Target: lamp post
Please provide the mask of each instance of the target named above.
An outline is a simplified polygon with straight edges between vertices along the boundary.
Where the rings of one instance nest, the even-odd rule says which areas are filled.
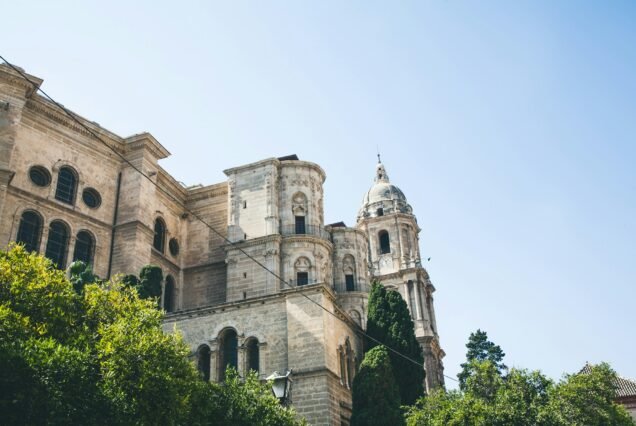
[[[280,403],[284,406],[291,405],[291,394],[292,382],[291,375],[292,371],[290,370],[284,375],[280,375],[276,370],[265,380],[272,381],[272,390],[275,397],[279,399]]]

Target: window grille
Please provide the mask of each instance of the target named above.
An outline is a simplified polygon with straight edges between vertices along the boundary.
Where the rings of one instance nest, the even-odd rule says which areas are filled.
[[[351,274],[347,274],[349,275],[345,275],[346,289],[346,291],[355,291],[354,276]]]
[[[305,234],[306,232],[305,220],[305,216],[295,216],[295,233],[298,234]]]
[[[380,252],[382,254],[386,254],[391,252],[389,235],[387,231],[384,230],[379,232]]]
[[[165,238],[166,232],[166,228],[165,224],[161,218],[156,218],[154,226],[154,232],[153,247],[160,252],[164,254]]]
[[[85,262],[87,264],[92,264],[93,260],[94,245],[94,241],[92,236],[89,232],[85,231],[80,231],[77,235],[74,249],[73,260],[75,261],[77,260]]]
[[[32,252],[39,252],[39,246],[42,230],[42,220],[38,214],[32,211],[27,211],[22,214],[18,230],[16,241],[23,244],[26,250]]]
[[[30,180],[36,185],[41,187],[45,187],[49,185],[51,180],[51,176],[49,172],[44,167],[40,166],[34,166],[30,168],[29,173]]]
[[[82,198],[84,202],[88,207],[93,208],[98,208],[101,204],[101,197],[98,191],[92,188],[86,188],[82,193]]]
[[[65,224],[59,221],[53,221],[50,226],[45,255],[48,258],[60,269],[65,269],[66,265],[66,257],[68,242],[68,229]]]
[[[297,284],[298,286],[307,285],[309,282],[309,276],[308,272],[297,272]]]
[[[57,200],[70,204],[74,204],[76,188],[77,184],[77,180],[75,172],[69,167],[62,167],[58,174],[58,178],[55,196]]]

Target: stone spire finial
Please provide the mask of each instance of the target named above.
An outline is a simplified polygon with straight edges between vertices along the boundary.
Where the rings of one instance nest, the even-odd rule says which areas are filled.
[[[380,160],[380,156],[378,153],[378,163],[376,167],[376,175],[374,180],[376,183],[379,182],[383,182],[390,183],[388,175],[386,172],[384,165],[383,165]]]

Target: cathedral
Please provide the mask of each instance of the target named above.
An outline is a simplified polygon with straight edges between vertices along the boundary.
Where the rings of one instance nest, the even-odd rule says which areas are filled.
[[[209,185],[183,186],[158,164],[170,154],[149,132],[123,138],[78,115],[75,120],[36,92],[43,80],[28,74],[29,81],[6,65],[0,65],[0,246],[16,241],[49,258],[62,270],[77,259],[91,264],[95,273],[105,279],[121,274],[137,274],[145,264],[160,265],[164,275],[161,304],[165,312],[164,331],[181,333],[191,349],[192,359],[205,380],[223,381],[226,366],[233,365],[242,375],[253,369],[263,378],[290,371],[293,382],[291,400],[298,413],[312,424],[331,425],[347,424],[351,413],[351,384],[363,354],[361,331],[365,329],[369,286],[374,279],[399,292],[407,302],[424,355],[427,390],[444,385],[442,357],[433,305],[434,286],[421,262],[417,219],[403,192],[391,181],[383,163],[369,167],[370,189],[361,188],[362,203],[354,227],[341,222],[325,225],[323,206],[325,171],[318,165],[291,155],[225,169],[226,181]]]

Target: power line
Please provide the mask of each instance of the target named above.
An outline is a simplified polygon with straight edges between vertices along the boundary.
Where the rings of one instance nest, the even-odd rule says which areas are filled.
[[[72,112],[49,96],[41,87],[30,79],[24,72],[0,55],[0,59],[34,87],[35,90],[41,92],[43,96],[51,102],[85,130],[93,137],[118,156],[124,162],[141,175],[160,191],[165,195],[178,204],[182,204],[179,200],[166,190],[159,185],[123,155],[99,136]],[[295,288],[275,272],[271,270],[259,261],[233,242],[191,210],[184,205],[183,207],[186,212],[199,221],[228,244],[239,251],[263,269],[289,288]],[[377,339],[369,335],[361,328],[357,329],[355,324],[349,323],[334,313],[318,302],[312,299],[304,293],[301,293],[302,296],[319,307],[333,317],[342,321],[351,326],[353,330],[378,344],[385,346],[392,352],[420,367],[424,368],[425,366],[412,358],[383,343]],[[457,381],[457,380],[444,374],[444,377]]]

